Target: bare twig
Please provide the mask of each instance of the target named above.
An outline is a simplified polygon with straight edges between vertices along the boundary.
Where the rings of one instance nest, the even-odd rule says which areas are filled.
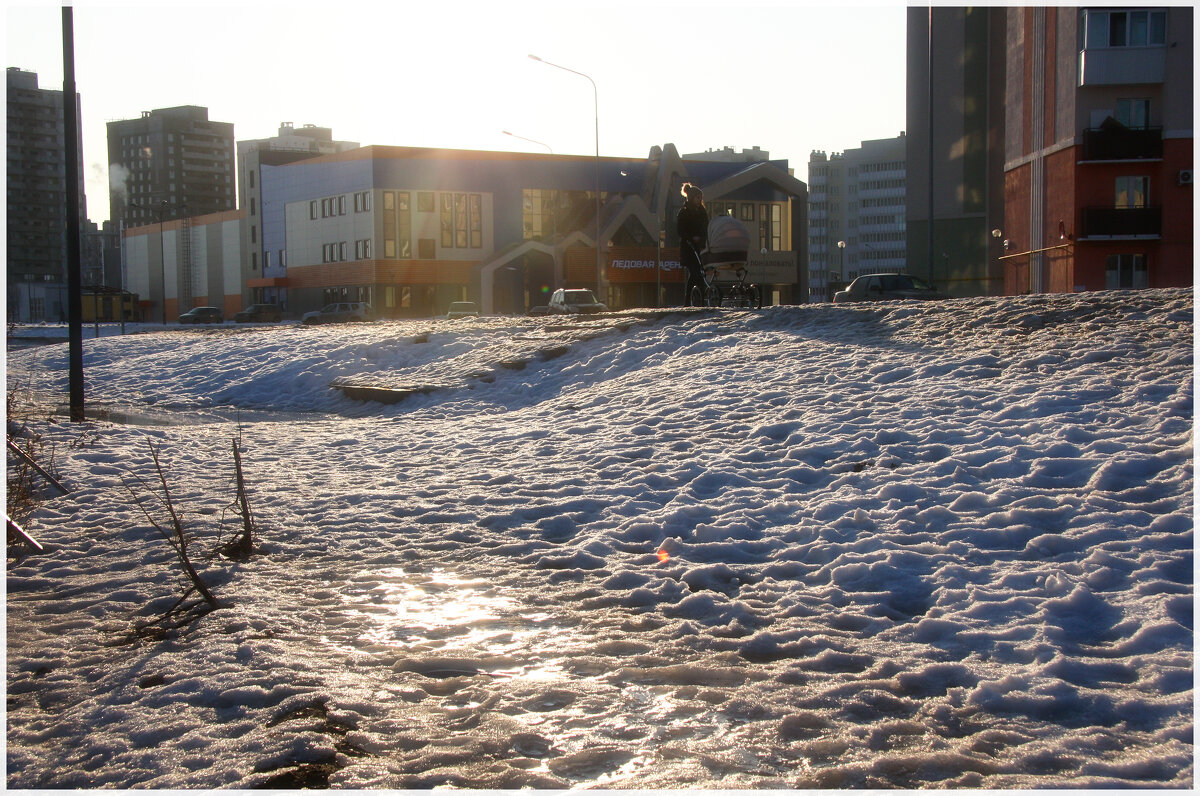
[[[181,567],[195,590],[212,609],[218,607],[218,602],[196,571],[188,556],[188,540],[183,528],[182,522],[174,506],[164,472],[160,460],[158,450],[151,444],[150,449],[162,491],[161,500],[171,519],[171,532],[163,528],[150,514],[134,490],[130,489],[135,501],[150,522],[171,545],[175,551]]]
[[[253,549],[254,521],[248,500],[243,473],[238,440],[234,439],[232,447],[235,465],[236,491],[239,513],[243,520],[244,535],[235,541],[236,549],[242,553],[250,553]]]

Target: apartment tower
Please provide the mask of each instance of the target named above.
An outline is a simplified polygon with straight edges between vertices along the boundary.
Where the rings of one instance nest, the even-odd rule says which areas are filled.
[[[7,73],[7,230],[7,312],[9,321],[65,321],[67,309],[66,283],[67,235],[66,151],[62,90],[39,89],[37,73],[8,68]],[[80,208],[80,230],[84,229],[86,217],[81,169],[79,184]],[[82,164],[81,136],[76,143]],[[80,107],[78,95],[76,101],[77,112]]]

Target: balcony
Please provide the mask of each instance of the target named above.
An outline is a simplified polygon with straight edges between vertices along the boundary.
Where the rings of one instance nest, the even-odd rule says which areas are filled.
[[[1104,207],[1085,207],[1083,211],[1083,228],[1081,238],[1087,239],[1136,238],[1160,238],[1162,231],[1162,216],[1161,207],[1128,208]]]
[[[1115,125],[1111,127],[1091,128],[1084,131],[1083,161],[1112,161],[1146,159],[1163,159],[1163,145],[1162,128],[1131,128]]]
[[[1166,46],[1151,46],[1108,47],[1088,48],[1079,53],[1079,87],[1142,84],[1160,84],[1166,81]]]

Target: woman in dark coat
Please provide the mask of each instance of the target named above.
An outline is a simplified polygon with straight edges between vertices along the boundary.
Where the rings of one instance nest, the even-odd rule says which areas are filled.
[[[685,289],[685,306],[691,306],[693,287],[699,287],[703,292],[704,286],[701,253],[707,246],[708,224],[708,214],[703,202],[703,195],[700,188],[690,183],[685,183],[681,189],[686,198],[685,204],[681,207],[677,216],[677,230],[680,240],[680,261],[682,266],[687,269],[688,277]]]

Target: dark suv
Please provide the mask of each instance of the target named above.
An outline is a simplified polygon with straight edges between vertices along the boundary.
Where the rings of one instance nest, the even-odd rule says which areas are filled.
[[[182,324],[213,323],[219,324],[224,322],[223,314],[219,308],[207,306],[193,308],[179,316],[178,322]]]
[[[234,321],[239,323],[252,322],[276,322],[282,319],[281,309],[275,304],[253,304],[235,313]]]

